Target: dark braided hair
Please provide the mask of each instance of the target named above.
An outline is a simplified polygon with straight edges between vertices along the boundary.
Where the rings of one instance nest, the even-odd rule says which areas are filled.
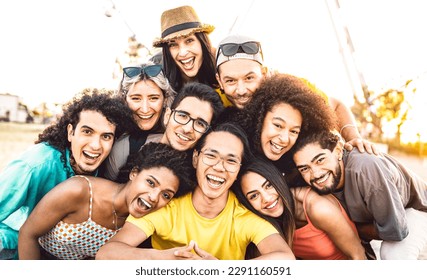
[[[118,182],[124,183],[128,181],[130,172],[135,171],[141,172],[142,170],[159,167],[164,167],[172,171],[178,178],[180,183],[179,188],[174,197],[178,197],[192,191],[195,186],[195,172],[191,162],[191,158],[187,152],[176,150],[168,145],[161,143],[150,142],[141,147],[141,149],[136,153],[130,154],[125,165],[121,168],[118,179]]]

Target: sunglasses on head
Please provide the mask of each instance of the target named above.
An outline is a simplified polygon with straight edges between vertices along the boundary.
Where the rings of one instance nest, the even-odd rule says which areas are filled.
[[[140,75],[144,74],[150,77],[154,77],[158,75],[162,70],[162,66],[160,65],[148,65],[150,66],[142,67],[137,67],[139,66],[131,67],[127,67],[123,68],[123,71],[126,76],[130,78],[133,78]]]
[[[219,48],[224,56],[232,56],[239,52],[239,48],[243,52],[247,54],[253,54],[251,55],[257,54],[260,50],[260,42],[250,41],[241,44],[231,43],[226,43],[219,46]]]

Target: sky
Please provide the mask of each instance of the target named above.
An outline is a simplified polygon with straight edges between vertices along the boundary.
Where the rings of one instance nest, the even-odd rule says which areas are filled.
[[[193,6],[202,22],[212,24],[217,28],[209,35],[214,46],[223,38],[232,32],[249,35],[261,41],[266,64],[279,71],[307,78],[328,94],[340,98],[350,106],[354,91],[360,91],[360,84],[356,78],[360,72],[370,90],[401,86],[409,79],[427,76],[427,41],[425,37],[427,25],[423,0],[341,0],[339,13],[331,9],[337,27],[335,31],[328,8],[335,6],[336,1],[308,0],[225,0],[208,1],[198,0],[176,1],[114,0],[115,8],[109,18],[104,14],[113,3],[109,0],[0,0],[0,93],[9,93],[21,96],[24,102],[31,107],[45,101],[62,103],[86,87],[98,87],[117,88],[118,81],[111,79],[116,68],[115,60],[122,57],[127,47],[127,39],[134,33],[137,39],[150,49],[154,39],[160,35],[160,17],[164,10],[184,5]],[[343,26],[348,29],[355,50],[341,49],[339,42],[346,44],[342,31]],[[347,58],[348,71],[343,62],[342,52]]]

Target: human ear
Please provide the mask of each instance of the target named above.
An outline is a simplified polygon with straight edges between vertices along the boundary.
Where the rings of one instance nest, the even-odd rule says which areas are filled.
[[[71,138],[74,133],[73,125],[72,124],[68,124],[67,127],[67,138],[70,143],[71,141],[72,138]]]
[[[164,116],[163,117],[163,121],[164,127],[166,127],[169,121],[171,114],[172,111],[171,110],[168,106],[167,108],[165,108]]]
[[[137,175],[139,171],[138,169],[134,168],[133,168],[130,173],[129,176],[129,180],[132,181]]]
[[[195,169],[197,167],[198,157],[199,154],[197,150],[195,150],[193,151],[192,164]]]

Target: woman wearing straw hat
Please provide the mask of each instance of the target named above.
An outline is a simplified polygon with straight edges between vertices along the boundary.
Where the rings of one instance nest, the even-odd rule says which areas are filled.
[[[162,47],[162,56],[164,70],[166,75],[175,91],[179,91],[184,84],[191,81],[195,81],[206,84],[214,88],[218,88],[217,82],[215,76],[215,63],[214,52],[208,34],[214,30],[214,26],[207,24],[201,23],[194,9],[189,6],[183,6],[164,11],[161,17],[161,37],[156,39],[153,43],[153,47]]]

